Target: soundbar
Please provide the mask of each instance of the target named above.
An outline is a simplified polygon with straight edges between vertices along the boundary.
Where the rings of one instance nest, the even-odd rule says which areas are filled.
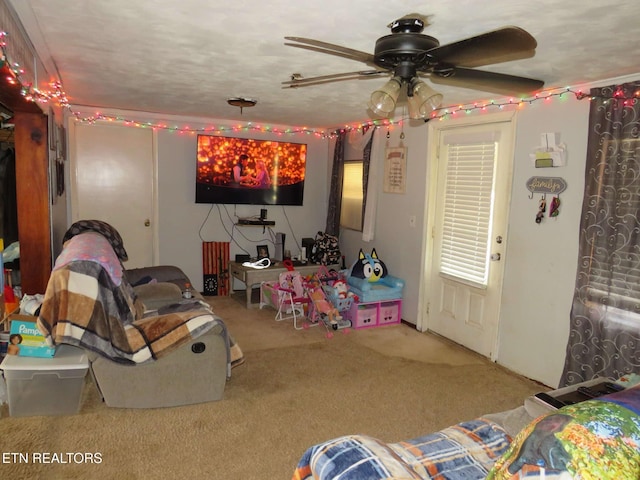
[[[237,224],[239,225],[243,225],[266,226],[275,226],[275,221],[269,220],[256,219],[246,218],[239,218]]]

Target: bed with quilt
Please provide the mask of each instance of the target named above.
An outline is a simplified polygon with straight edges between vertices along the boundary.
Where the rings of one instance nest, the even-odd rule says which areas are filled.
[[[468,422],[464,422],[412,440],[388,443],[363,435],[344,436],[307,448],[293,473],[293,480],[380,480],[384,479],[493,480],[543,479],[550,480],[603,480],[640,479],[640,385],[619,392],[553,410],[534,418],[528,417],[524,406],[512,411],[489,415]],[[509,416],[518,420],[510,423]]]

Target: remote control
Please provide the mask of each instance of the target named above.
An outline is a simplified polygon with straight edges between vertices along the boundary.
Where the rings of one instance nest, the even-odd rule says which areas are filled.
[[[589,387],[586,387],[582,386],[584,387],[579,387],[577,388],[577,392],[590,398],[596,398],[602,395],[603,394],[597,391],[596,391]]]
[[[546,393],[542,392],[535,394],[535,397],[552,407],[556,408],[557,409],[561,408],[565,406],[565,403],[557,399]]]
[[[611,393],[613,393],[621,391],[625,389],[625,387],[621,385],[611,382],[606,382],[605,384],[604,382],[604,387]]]

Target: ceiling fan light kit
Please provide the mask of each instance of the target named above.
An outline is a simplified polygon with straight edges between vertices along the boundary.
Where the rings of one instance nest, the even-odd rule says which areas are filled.
[[[313,39],[298,37],[284,37],[291,42],[284,45],[336,56],[364,63],[374,69],[313,77],[292,76],[291,80],[282,83],[289,88],[309,86],[341,81],[391,75],[391,79],[371,94],[369,108],[377,115],[391,116],[404,86],[411,119],[426,119],[432,111],[440,107],[444,96],[427,85],[420,77],[428,78],[434,83],[507,95],[528,94],[542,89],[544,82],[540,80],[480,70],[474,67],[527,58],[534,55],[537,42],[529,33],[519,27],[509,26],[441,46],[437,39],[421,33],[425,26],[425,16],[411,13],[389,24],[392,33],[377,39],[373,54]]]
[[[407,96],[409,115],[411,119],[424,119],[428,117],[432,111],[437,109],[442,105],[443,95],[430,87],[424,82],[414,78],[411,83],[412,94]]]
[[[402,80],[398,77],[393,77],[384,85],[372,93],[369,104],[370,109],[375,113],[382,116],[387,116],[391,114],[395,108],[401,90]]]

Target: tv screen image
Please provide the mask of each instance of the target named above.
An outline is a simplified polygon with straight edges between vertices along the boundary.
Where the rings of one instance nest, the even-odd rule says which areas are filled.
[[[245,139],[241,138],[205,135],[197,135],[196,203],[274,205],[303,205],[303,199],[306,165],[307,145],[282,141]]]

